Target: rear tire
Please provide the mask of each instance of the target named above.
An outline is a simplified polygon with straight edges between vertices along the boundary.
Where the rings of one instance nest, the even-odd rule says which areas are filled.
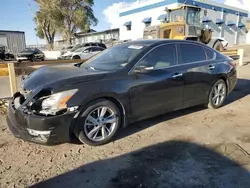
[[[112,102],[108,100],[97,100],[89,104],[88,106],[83,112],[79,114],[79,118],[77,119],[76,124],[74,128],[74,133],[77,138],[83,143],[93,146],[97,146],[105,144],[109,142],[113,139],[117,132],[120,126],[121,122],[121,114],[119,108]]]
[[[211,89],[209,94],[207,107],[211,109],[215,109],[220,108],[223,104],[227,95],[227,86],[224,80],[220,79],[215,83]]]

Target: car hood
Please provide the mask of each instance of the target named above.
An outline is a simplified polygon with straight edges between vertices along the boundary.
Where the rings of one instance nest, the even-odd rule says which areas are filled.
[[[71,55],[72,53],[73,52],[69,51],[65,53],[61,56],[66,56],[64,57]]]
[[[93,81],[103,78],[108,72],[104,71],[99,71],[88,69],[76,67],[72,64],[66,65],[62,64],[64,65],[49,66],[45,66],[35,71],[26,78],[22,83],[22,87],[26,90],[33,90],[37,88],[38,87],[47,86],[49,85],[55,87],[62,85],[71,84],[76,82],[80,82]]]

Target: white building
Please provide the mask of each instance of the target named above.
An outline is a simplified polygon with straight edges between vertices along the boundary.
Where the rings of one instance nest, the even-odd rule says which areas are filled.
[[[203,28],[209,28],[213,30],[213,37],[220,37],[224,38],[229,42],[229,46],[236,44],[242,44],[246,42],[246,36],[247,32],[245,27],[248,15],[248,11],[240,9],[219,3],[209,0],[160,0],[155,2],[149,1],[144,2],[136,4],[131,7],[124,8],[120,14],[120,40],[133,40],[143,38],[143,34],[144,28],[150,25],[159,25],[163,19],[165,19],[167,15],[165,9],[166,8],[171,9],[179,7],[186,4],[187,5],[197,6],[197,7],[201,8],[200,15],[200,21]]]

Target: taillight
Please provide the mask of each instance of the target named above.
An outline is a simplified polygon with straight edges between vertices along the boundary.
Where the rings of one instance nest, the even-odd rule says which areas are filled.
[[[232,67],[236,68],[237,64],[235,61],[230,61],[229,63]]]

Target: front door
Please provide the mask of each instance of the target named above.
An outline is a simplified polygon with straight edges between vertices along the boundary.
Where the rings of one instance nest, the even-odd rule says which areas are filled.
[[[182,90],[183,82],[181,76],[183,75],[178,71],[178,67],[176,51],[176,44],[168,44],[157,47],[146,55],[135,67],[133,71],[130,76],[132,80],[130,88],[131,114],[134,119],[142,119],[160,114],[161,114],[167,111],[171,111],[179,107],[182,103]],[[136,70],[142,68],[140,67],[148,69],[144,72],[136,72]]]

